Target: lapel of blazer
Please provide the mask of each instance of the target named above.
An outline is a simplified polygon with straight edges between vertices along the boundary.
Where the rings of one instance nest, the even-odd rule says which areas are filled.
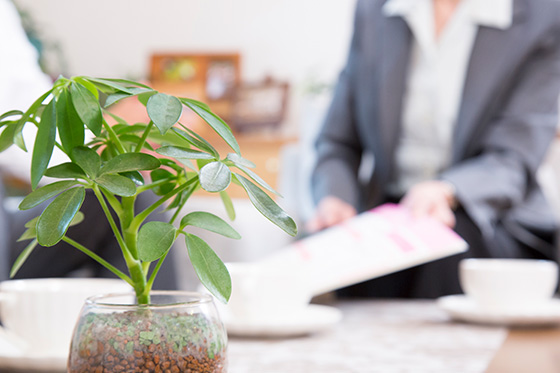
[[[489,107],[496,96],[499,83],[509,71],[508,58],[516,49],[516,45],[523,36],[522,31],[522,26],[527,4],[522,0],[515,0],[514,5],[513,21],[510,29],[504,30],[480,26],[473,47],[463,90],[462,100],[454,131],[453,146],[453,163],[460,161],[464,156],[470,143],[485,120],[485,109]]]
[[[387,171],[393,169],[394,153],[401,126],[402,107],[410,55],[410,46],[412,38],[412,34],[405,20],[400,17],[383,17],[380,30],[381,38],[381,73],[379,79],[379,132],[384,158],[384,163],[379,165]]]

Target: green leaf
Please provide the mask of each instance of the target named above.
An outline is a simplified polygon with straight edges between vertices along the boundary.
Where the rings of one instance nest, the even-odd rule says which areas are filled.
[[[226,160],[233,162],[236,166],[239,165],[250,168],[255,168],[256,166],[254,163],[244,158],[238,154],[234,153],[228,153]]]
[[[158,93],[157,91],[147,91],[149,92],[145,92],[138,95],[138,98],[139,102],[145,106],[147,106],[148,100],[154,95]]]
[[[70,95],[71,101],[78,115],[85,124],[96,136],[100,136],[102,127],[102,112],[99,103],[93,94],[85,87],[77,82],[73,82],[70,86]]]
[[[102,162],[106,162],[113,158],[119,154],[117,151],[116,147],[113,142],[107,142],[107,144],[103,150],[101,152],[100,157]]]
[[[185,240],[191,262],[200,281],[217,299],[226,304],[231,295],[231,279],[226,267],[224,264],[207,243],[197,236],[190,234],[186,234]]]
[[[1,121],[12,116],[22,116],[23,114],[23,112],[19,110],[12,110],[7,112],[6,112],[1,115],[0,116],[0,121]]]
[[[146,129],[147,125],[143,124],[136,124],[132,125],[126,124],[126,122],[119,124],[113,125],[113,128],[116,133],[120,135],[120,134],[131,133],[142,132]]]
[[[37,229],[36,227],[39,216],[37,216],[25,224],[26,230],[23,234],[19,237],[18,242],[36,238],[37,234]],[[80,223],[84,220],[84,214],[79,211],[78,212],[71,221],[70,226],[76,225]]]
[[[186,201],[191,194],[193,194],[189,192],[192,187],[182,192],[178,193],[168,205],[165,210],[168,211],[174,210],[180,206],[183,206]],[[160,195],[162,194],[157,194]]]
[[[93,80],[101,82],[105,84],[108,82],[111,83],[116,83],[120,85],[121,86],[130,86],[141,87],[152,90],[152,88],[144,84],[134,81],[125,79],[105,78],[90,78],[88,79]]]
[[[282,197],[282,195],[276,191],[259,176],[256,173],[240,164],[236,164],[236,167],[243,171],[246,174],[254,181],[259,185],[265,189],[280,197]]]
[[[22,132],[17,132],[17,130],[13,137],[13,140],[14,144],[24,151],[27,152],[27,147],[26,147]]]
[[[58,196],[43,212],[39,218],[37,224],[37,239],[40,245],[48,247],[56,244],[62,239],[75,216],[83,203],[85,196],[85,187],[77,187],[65,191]]]
[[[168,223],[156,221],[152,221],[142,225],[138,234],[138,258],[144,262],[151,262],[157,260],[167,253],[173,244],[175,239],[176,229],[174,226]]]
[[[202,108],[208,111],[212,111],[211,110],[210,106],[203,102],[196,100],[188,98],[180,98],[180,100],[189,102],[190,103],[194,105],[200,106]]]
[[[164,146],[157,149],[156,152],[162,155],[172,157],[178,159],[206,159],[213,160],[216,158],[212,155],[204,152],[181,147],[169,146]]]
[[[40,216],[38,216],[25,223],[26,230],[18,240],[18,242],[33,238],[36,238],[37,234],[37,222]],[[82,222],[85,218],[82,212],[78,211],[72,220],[70,226],[76,225]]]
[[[30,220],[24,224],[25,228],[27,228],[36,227],[37,221],[39,218],[39,216],[36,216],[36,217]]]
[[[71,162],[67,162],[48,168],[45,173],[45,176],[49,177],[58,178],[62,178],[83,179],[87,177],[83,170],[79,166]]]
[[[2,152],[9,148],[9,147],[13,145],[14,141],[14,137],[17,129],[18,129],[18,122],[11,122],[6,125],[0,136],[0,152]]]
[[[27,110],[18,121],[14,134],[13,138],[21,136],[21,132],[23,131],[24,126],[29,120],[32,115],[36,115],[41,107],[43,102],[53,91],[52,87],[50,90],[46,92],[35,101]],[[20,146],[19,144],[20,148],[25,151],[28,150],[24,147]]]
[[[214,155],[215,158],[219,158],[219,154],[215,148],[212,145],[192,131],[185,127],[185,131],[177,128],[172,129],[180,138],[186,141],[190,144],[201,150]]]
[[[124,143],[128,143],[133,146],[129,147],[132,149],[135,149],[137,145],[141,140],[141,137],[137,135],[127,134],[123,134],[125,135],[120,135],[118,136],[121,142]],[[151,147],[148,142],[144,142],[144,147],[150,149]],[[131,150],[131,152],[136,152],[133,150]]]
[[[56,138],[56,111],[55,102],[53,98],[42,113],[33,150],[31,168],[31,181],[32,189],[35,189],[42,178],[47,168],[52,155]]]
[[[176,176],[167,170],[163,169],[156,169],[150,173],[150,177],[153,183],[162,180],[169,180],[169,182],[161,184],[153,188],[154,193],[157,195],[162,196],[166,194],[175,188]]]
[[[17,242],[25,241],[31,239],[35,239],[37,235],[37,233],[36,226],[32,226],[34,227],[27,228],[24,232],[17,240]]]
[[[104,108],[107,108],[117,102],[121,100],[132,96],[131,94],[119,91],[119,92],[111,94],[107,97],[104,104]]]
[[[57,116],[57,125],[60,139],[65,150],[69,154],[72,149],[77,146],[82,146],[84,143],[84,126],[83,122],[79,117],[74,108],[67,92],[67,90],[62,90],[60,93],[56,102]]]
[[[176,97],[168,95],[162,93],[158,93],[150,97],[147,103],[147,112],[150,118],[159,130],[161,134],[165,134],[180,118],[182,111],[182,104]]]
[[[234,207],[231,199],[227,191],[223,191],[219,193],[223,204],[226,210],[228,216],[230,220],[234,221],[236,217],[236,215]]]
[[[174,174],[169,171],[165,169],[157,169],[153,171],[150,174],[153,183],[154,182],[166,179],[173,180],[177,177]]]
[[[200,228],[234,239],[240,239],[241,237],[239,233],[232,227],[226,222],[222,219],[215,215],[207,212],[192,212],[182,218],[180,225],[181,230],[188,226],[194,226]]]
[[[192,171],[196,172],[198,171],[194,164],[191,160],[187,159],[180,158],[176,160],[178,161],[187,168],[191,170]]]
[[[36,239],[32,240],[17,258],[14,263],[11,269],[10,274],[10,278],[13,278],[36,247],[38,243]]]
[[[109,91],[105,88],[107,87],[111,88],[111,91],[119,91],[124,92],[129,94],[133,94],[133,93],[130,88],[126,87],[127,86],[119,82],[113,81],[109,79],[88,77],[89,82],[90,81],[100,88],[102,91],[107,93]]]
[[[179,136],[173,131],[177,127],[172,127],[172,130],[168,131],[167,133],[162,135],[157,127],[153,126],[149,134],[148,139],[150,143],[162,145],[168,145],[185,146],[185,140]]]
[[[159,159],[162,164],[163,165],[173,169],[174,170],[178,172],[182,172],[183,171],[183,167],[178,164],[173,160],[165,158],[160,158],[162,159]]]
[[[202,106],[198,101],[182,98],[181,102],[187,106],[192,110],[213,128],[235,152],[239,154],[240,152],[239,146],[230,128],[222,119],[212,112],[211,112],[207,106]]]
[[[207,164],[200,169],[199,176],[201,187],[205,190],[209,192],[220,192],[226,189],[229,185],[231,181],[231,172],[228,167],[224,164],[220,162],[212,162]]]
[[[98,101],[99,98],[99,93],[95,85],[93,84],[84,77],[82,77],[78,76],[71,79],[74,81],[81,84],[91,92]]]
[[[119,173],[120,175],[128,178],[132,181],[138,186],[141,186],[145,184],[144,179],[141,173],[137,171],[131,171],[127,172],[123,172]]]
[[[75,147],[71,152],[71,156],[74,162],[86,172],[89,177],[94,178],[99,174],[101,166],[101,157],[95,151],[91,149],[86,147],[81,146],[79,147]]]
[[[210,160],[199,159],[195,161],[197,165],[199,170],[201,169],[208,164],[214,162]]]
[[[70,224],[70,226],[74,226],[79,224],[83,221],[85,217],[83,213],[80,211],[78,211],[72,220]]]
[[[105,109],[106,108],[123,99],[127,98],[146,93],[150,93],[154,94],[157,92],[150,90],[148,90],[144,88],[140,88],[134,87],[128,89],[128,92],[122,92],[122,91],[111,94],[108,96],[104,104]]]
[[[44,202],[69,188],[74,186],[78,184],[78,182],[73,180],[62,181],[54,182],[50,184],[44,186],[32,192],[23,199],[19,206],[19,210],[25,210],[30,209]]]
[[[297,226],[291,217],[284,211],[264,192],[250,181],[239,174],[235,174],[234,176],[246,191],[251,202],[260,213],[291,236],[295,236],[297,233]]]
[[[142,153],[127,153],[118,155],[107,162],[100,170],[100,175],[131,171],[146,170],[152,170],[158,168],[161,164],[157,158],[151,155]]]
[[[95,179],[96,184],[97,183],[112,193],[119,196],[128,197],[134,196],[136,193],[136,185],[133,181],[128,178],[124,176],[111,174],[105,174]]]
[[[117,122],[117,124],[113,125],[113,129],[118,133],[116,129],[117,128],[120,126],[129,127],[129,124],[124,119],[109,111],[104,112]]]

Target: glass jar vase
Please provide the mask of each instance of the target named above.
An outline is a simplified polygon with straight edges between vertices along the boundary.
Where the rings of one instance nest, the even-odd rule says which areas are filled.
[[[205,294],[177,291],[152,291],[150,305],[137,305],[134,294],[111,294],[87,298],[73,335],[68,366],[68,373],[137,372],[182,372],[219,373],[227,371],[226,349],[227,345],[227,335],[211,296]]]

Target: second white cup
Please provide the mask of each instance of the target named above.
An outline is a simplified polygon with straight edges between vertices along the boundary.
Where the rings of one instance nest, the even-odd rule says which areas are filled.
[[[461,261],[459,267],[460,283],[463,290],[468,297],[473,299],[480,308],[485,311],[516,312],[535,309],[550,301],[555,292],[558,282],[558,266],[554,261],[525,259],[502,259],[482,258],[480,259],[466,259]]]

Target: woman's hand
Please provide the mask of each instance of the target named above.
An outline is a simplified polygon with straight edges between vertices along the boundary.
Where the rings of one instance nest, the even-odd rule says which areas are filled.
[[[456,203],[455,192],[454,187],[446,181],[426,181],[414,185],[406,194],[401,201],[400,204],[410,209],[414,216],[419,216],[428,215],[443,223],[449,227],[453,228],[456,223],[453,209]]]
[[[313,217],[306,223],[306,229],[311,233],[313,233],[340,223],[356,215],[357,213],[356,209],[351,205],[344,201],[336,197],[331,196],[327,196],[320,201],[316,209]]]

